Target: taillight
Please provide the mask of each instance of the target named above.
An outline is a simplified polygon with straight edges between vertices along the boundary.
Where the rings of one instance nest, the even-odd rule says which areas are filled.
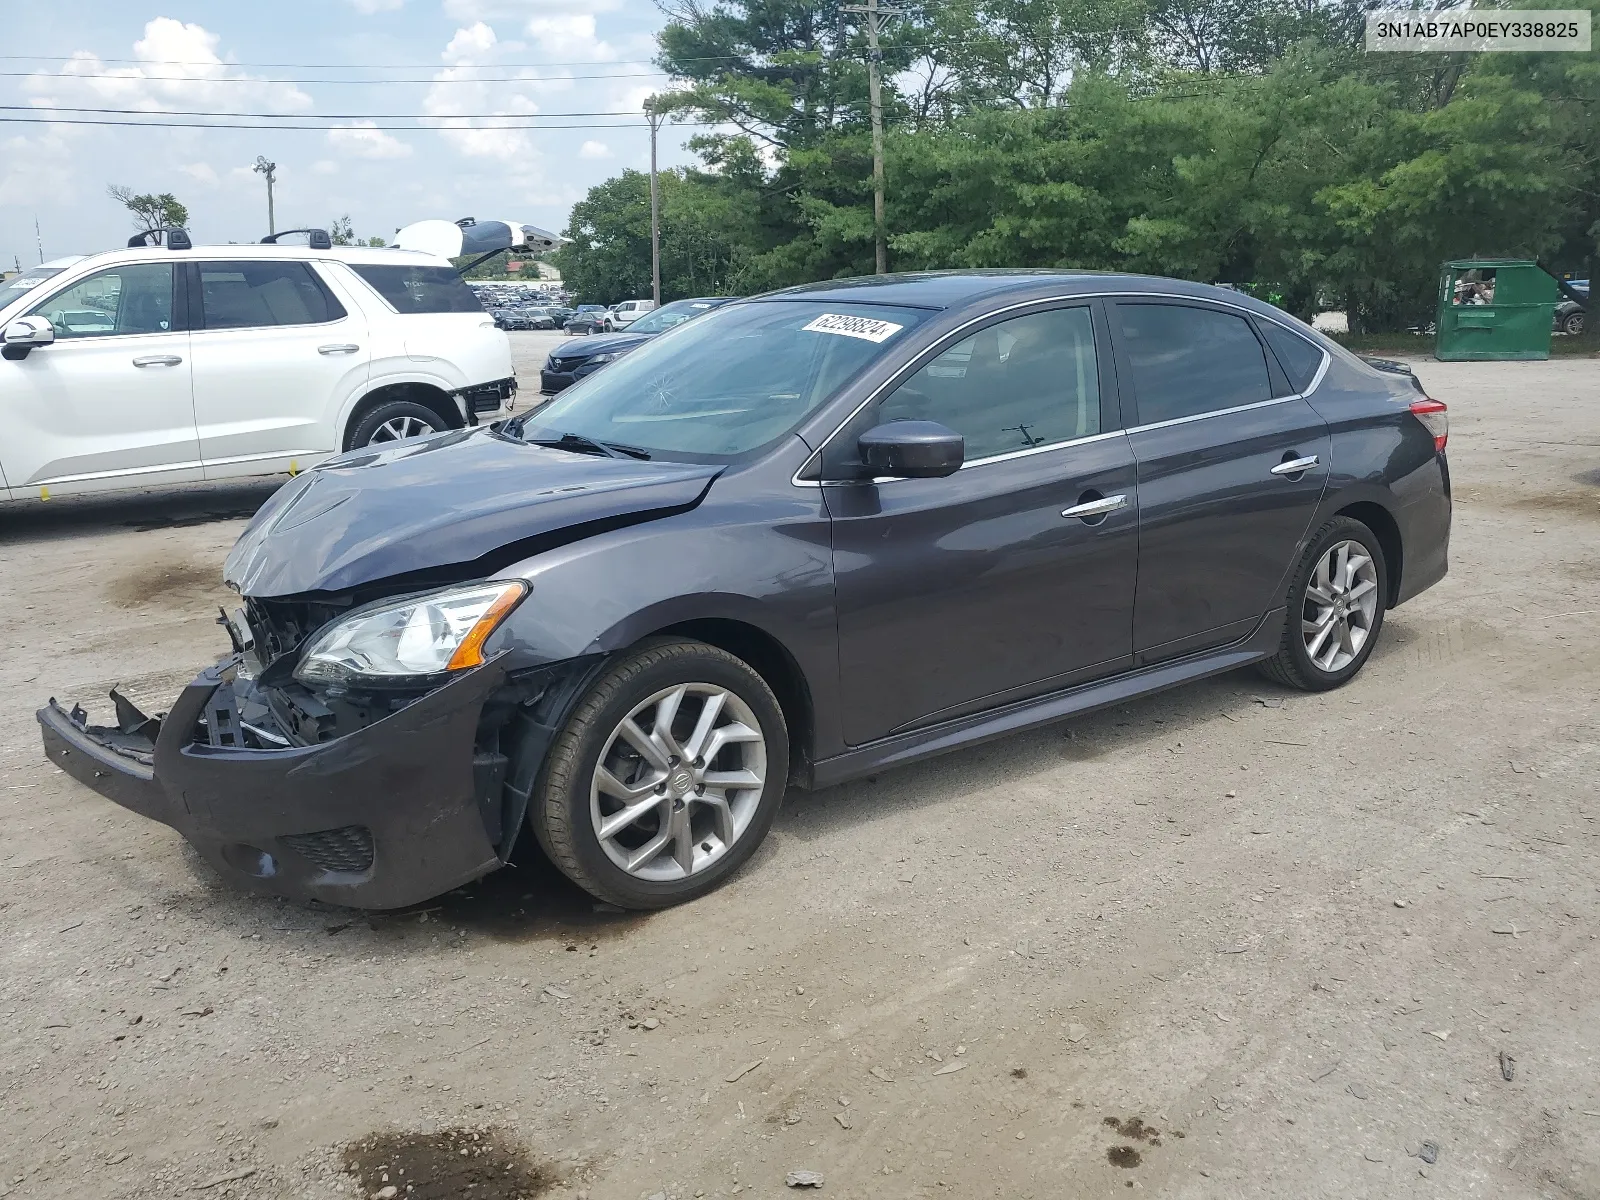
[[[1436,452],[1441,452],[1445,449],[1448,438],[1448,423],[1447,406],[1442,402],[1429,398],[1414,401],[1410,406],[1410,411],[1432,434]]]

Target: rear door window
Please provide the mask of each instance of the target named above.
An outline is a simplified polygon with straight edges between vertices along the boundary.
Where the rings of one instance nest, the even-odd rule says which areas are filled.
[[[1200,415],[1272,399],[1272,389],[1265,351],[1245,317],[1208,308],[1175,304],[1125,302],[1114,305],[1119,317],[1122,348],[1130,364],[1140,424],[1146,425]]]
[[[396,265],[350,264],[355,273],[368,283],[400,314],[465,313],[481,313],[486,310],[454,268],[400,264]]]
[[[204,328],[213,330],[320,324],[344,317],[346,312],[315,277],[307,264],[294,261],[228,261],[198,263]]]

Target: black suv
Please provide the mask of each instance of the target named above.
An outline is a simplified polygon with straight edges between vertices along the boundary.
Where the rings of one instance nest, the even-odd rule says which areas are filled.
[[[1373,368],[1276,309],[1230,291],[1148,277],[1022,272],[935,274],[828,282],[726,306],[650,343],[542,408],[493,427],[450,432],[334,457],[285,484],[242,533],[223,569],[245,608],[229,625],[234,648],[154,718],[119,696],[111,725],[51,703],[38,712],[48,759],[113,801],[178,828],[227,879],[279,895],[372,907],[411,904],[500,867],[526,828],[558,868],[602,900],[643,909],[683,901],[714,889],[754,853],[789,786],[820,787],[1253,663],[1285,686],[1321,691],[1349,682],[1374,651],[1386,613],[1444,576],[1451,511],[1444,408],[1402,370]]]

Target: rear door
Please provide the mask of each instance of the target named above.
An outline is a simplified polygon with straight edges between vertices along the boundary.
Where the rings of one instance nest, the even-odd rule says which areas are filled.
[[[1141,663],[1155,662],[1238,640],[1248,634],[1266,612],[1281,604],[1285,582],[1326,484],[1331,441],[1325,423],[1292,386],[1262,343],[1251,320],[1237,311],[1197,302],[1129,300],[1112,304],[1119,376],[1133,411],[1129,439],[1137,463],[1141,521],[1138,587],[1134,607],[1133,648]]]
[[[1092,304],[1079,303],[991,321],[948,347],[882,399],[871,403],[831,440],[824,454],[824,478],[840,479],[859,466],[855,440],[869,427],[897,420],[934,420],[965,436],[965,465],[946,478],[878,480],[825,485],[834,547],[844,734],[851,745],[1108,674],[1128,666],[1138,545],[1138,504],[1132,451],[1117,422],[1113,376],[1102,368],[1107,343]]]
[[[23,359],[0,362],[0,413],[7,483],[15,496],[89,491],[149,483],[184,482],[201,478],[192,395],[189,335],[179,317],[178,274],[170,261],[122,264],[95,272],[39,300],[24,313],[50,319],[57,341],[34,349]]]
[[[214,478],[292,469],[303,461],[340,449],[334,421],[345,398],[366,390],[370,355],[365,318],[347,308],[306,261],[244,259],[201,261],[190,264],[194,405],[206,478]]]

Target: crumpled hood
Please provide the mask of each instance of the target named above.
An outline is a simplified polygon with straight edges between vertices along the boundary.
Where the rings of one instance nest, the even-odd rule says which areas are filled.
[[[624,332],[600,334],[572,338],[561,343],[550,353],[550,357],[561,360],[572,359],[585,360],[597,354],[632,349],[656,335]]]
[[[607,458],[524,444],[483,429],[452,432],[383,449],[352,452],[326,461],[282,486],[256,514],[229,553],[224,568],[224,580],[245,596],[272,597],[315,591],[338,592],[383,578],[469,563],[510,544],[581,525],[681,511],[698,503],[720,466]]]

